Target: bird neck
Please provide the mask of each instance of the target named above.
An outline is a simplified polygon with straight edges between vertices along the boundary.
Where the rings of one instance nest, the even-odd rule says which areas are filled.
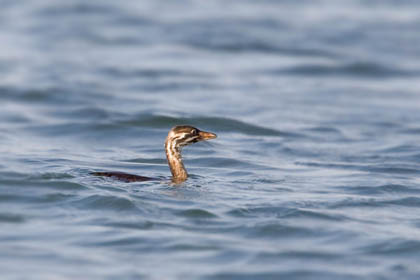
[[[165,147],[166,155],[169,167],[173,176],[172,179],[175,183],[180,183],[186,180],[188,176],[188,174],[184,166],[182,159],[181,152],[181,148],[177,145],[176,141],[170,138],[167,138],[165,142]]]

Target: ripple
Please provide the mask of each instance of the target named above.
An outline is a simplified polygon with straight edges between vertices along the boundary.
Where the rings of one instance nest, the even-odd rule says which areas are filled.
[[[325,251],[321,251],[307,250],[303,249],[301,250],[293,250],[278,252],[266,252],[260,253],[255,257],[254,262],[262,262],[269,261],[275,259],[281,260],[282,259],[289,259],[291,258],[311,260],[311,259],[318,260],[320,259],[325,260],[333,260],[342,256],[334,252],[330,252],[326,250]]]
[[[162,164],[166,165],[167,163],[168,162],[164,159],[160,158],[133,158],[135,159],[130,159],[122,160],[122,162],[138,163],[147,164],[155,164],[162,165]]]
[[[186,210],[183,210],[178,212],[177,215],[182,217],[191,218],[207,218],[205,219],[212,218],[216,218],[217,216],[217,215],[206,210],[202,209],[190,209]]]
[[[348,220],[348,217],[344,216],[345,215],[337,214],[323,213],[319,211],[309,210],[300,209],[296,209],[296,210],[286,213],[282,218],[294,218],[292,219],[299,218],[303,218],[313,220],[337,221],[341,221]]]
[[[412,127],[414,128],[409,128],[401,130],[402,133],[413,135],[419,135],[420,133],[420,128],[418,127]]]
[[[137,208],[135,204],[130,200],[126,198],[113,196],[99,195],[92,195],[87,197],[86,197],[72,203],[72,205],[76,206],[83,209],[98,210],[98,209],[102,210],[123,211],[136,210]]]
[[[393,184],[384,184],[386,185],[374,186],[348,186],[338,187],[338,188],[346,190],[348,192],[350,192],[361,195],[366,195],[389,194],[410,194],[408,193],[416,194],[420,193],[420,189],[403,185]]]
[[[394,174],[417,174],[420,172],[420,168],[414,168],[410,166],[403,167],[399,166],[382,166],[378,165],[380,166],[369,166],[365,168],[361,169],[368,171],[377,173]]]
[[[399,69],[396,67],[389,67],[378,64],[372,63],[356,62],[356,63],[337,65],[309,64],[283,69],[267,71],[265,72],[275,75],[283,75],[287,74],[292,75],[315,76],[355,76],[367,78],[379,78],[402,77],[416,77],[420,75],[420,71],[412,71]]]
[[[64,191],[65,190],[84,190],[88,188],[84,185],[73,182],[56,180],[50,181],[45,181],[41,180],[37,181],[34,180],[29,177],[22,180],[0,179],[0,184],[9,186],[29,188],[44,189],[52,189]]]
[[[382,204],[387,205],[396,205],[406,207],[420,207],[420,197],[416,197],[407,197],[398,199],[390,200],[383,201]]]
[[[108,222],[103,225],[112,228],[120,228],[131,229],[142,230],[146,230],[154,228],[156,224],[154,222],[148,221],[125,222],[124,222],[115,221],[117,222]]]
[[[66,120],[70,119],[75,120],[82,120],[91,122],[93,120],[98,120],[105,121],[110,119],[113,117],[115,118],[116,113],[112,113],[109,111],[102,108],[100,108],[93,106],[86,106],[86,107],[74,109],[55,111],[53,112],[54,117],[59,117]]]
[[[407,165],[407,164],[396,166],[379,164],[373,165],[359,164],[337,163],[308,162],[303,162],[299,161],[294,163],[297,165],[300,165],[330,169],[332,168],[336,169],[355,170],[367,172],[379,173],[390,174],[418,174],[420,171],[416,166]]]
[[[21,215],[9,213],[0,213],[0,223],[21,223],[25,221],[24,217]]]
[[[244,168],[251,169],[251,168],[255,170],[258,169],[272,169],[272,167],[252,163],[247,161],[234,159],[233,158],[219,157],[201,157],[191,162],[200,164],[204,166],[218,167],[231,168],[235,167],[239,168],[244,169]],[[245,171],[234,171],[237,172],[247,172]],[[239,175],[238,173],[235,175]],[[227,171],[230,172],[232,171]]]
[[[343,200],[332,204],[329,207],[333,209],[336,208],[345,208],[350,207],[354,208],[361,207],[382,207],[391,206],[395,205],[405,207],[413,207],[417,208],[420,207],[420,197],[414,197],[410,196],[410,197],[399,198],[395,199],[389,199],[367,198],[369,199],[363,198],[359,199],[349,198]]]
[[[177,242],[174,244],[167,245],[163,248],[166,250],[174,252],[179,252],[184,253],[190,251],[200,251],[198,252],[207,251],[219,251],[220,247],[216,245],[198,244],[193,244],[187,243]]]
[[[261,237],[270,238],[295,237],[304,236],[312,236],[316,235],[315,230],[308,229],[308,228],[292,226],[278,223],[270,223],[266,224],[257,224],[252,228],[246,229],[247,235],[253,236],[261,238]],[[320,234],[320,232],[317,233]]]
[[[216,42],[203,41],[191,40],[189,44],[195,48],[233,53],[258,53],[275,54],[288,56],[307,57],[318,57],[333,58],[337,57],[337,54],[331,51],[325,49],[317,48],[291,47],[285,47],[277,46],[272,43],[260,41],[252,41],[240,42],[231,40]]]
[[[265,217],[273,217],[283,219],[293,219],[300,218],[312,220],[338,221],[348,220],[348,218],[340,214],[323,213],[319,211],[303,209],[282,207],[256,207],[252,208],[239,208],[227,211],[227,214],[233,216],[242,218]]]
[[[219,273],[207,276],[202,279],[211,280],[252,280],[256,279],[265,280],[288,279],[318,279],[333,280],[337,279],[346,280],[352,280],[365,279],[365,277],[359,277],[350,273],[342,273],[324,272],[316,270],[306,269],[292,270],[294,269],[287,269],[287,271],[261,272],[258,273],[254,272],[231,272]]]
[[[131,78],[129,77],[135,78],[156,79],[176,77],[190,77],[188,78],[195,77],[209,77],[209,74],[202,72],[191,72],[168,68],[140,68],[130,69],[111,67],[102,68],[100,72],[113,78]]]
[[[0,87],[1,98],[7,100],[11,100],[25,103],[34,104],[52,104],[60,105],[69,103],[77,97],[73,96],[68,90],[62,88],[54,87],[39,89],[29,88],[31,89],[23,89],[4,87]]]
[[[252,218],[250,217],[269,216],[282,216],[286,215],[290,212],[292,212],[296,209],[285,207],[272,207],[269,206],[265,207],[248,207],[236,208],[228,211],[226,214],[231,216],[244,218],[247,217]]]
[[[86,244],[82,244],[85,245],[97,247],[97,246],[102,247],[119,247],[124,246],[122,247],[131,246],[135,246],[141,244],[147,243],[148,240],[144,238],[138,237],[125,237],[121,238],[115,238],[111,240],[101,241],[97,241],[89,242]]]
[[[375,78],[403,77],[415,77],[419,75],[419,71],[411,71],[399,69],[395,67],[387,67],[379,64],[371,63],[358,62],[354,63],[341,65],[324,65],[318,64],[298,66],[283,70],[273,71],[273,74],[288,74],[310,76],[329,76],[338,75],[355,76]]]
[[[322,134],[326,133],[331,134],[335,134],[342,135],[342,132],[338,129],[334,127],[326,126],[316,126],[318,127],[313,127],[306,129],[308,131],[322,133]]]
[[[415,153],[419,151],[419,147],[414,145],[409,145],[403,144],[405,145],[397,145],[383,149],[378,150],[379,153]]]
[[[66,173],[48,172],[44,172],[46,173],[43,173],[35,175],[31,175],[28,179],[33,180],[49,180],[66,179],[71,179],[75,177],[70,174]],[[69,183],[68,181],[65,182]],[[72,184],[71,182],[70,184]]]
[[[116,12],[115,7],[108,6],[103,4],[99,5],[95,3],[90,3],[76,2],[71,5],[51,5],[40,10],[36,13],[43,17],[49,18],[53,17],[59,17],[75,15],[75,16],[86,15],[98,15],[96,14],[111,15]]]
[[[372,245],[365,246],[360,248],[364,253],[378,255],[417,255],[420,249],[420,242],[418,241],[410,240],[395,239],[391,240],[383,241]]]

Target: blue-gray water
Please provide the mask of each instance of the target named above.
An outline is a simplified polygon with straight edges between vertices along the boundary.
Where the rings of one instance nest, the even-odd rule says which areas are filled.
[[[3,1],[0,15],[0,279],[359,279],[420,279],[420,1],[103,1]],[[198,143],[184,149],[185,162],[191,178],[181,186],[171,186],[162,143],[169,129],[175,124],[191,124],[218,134],[218,138],[208,143]],[[162,182],[126,183],[89,176],[90,171],[118,171],[163,178]]]

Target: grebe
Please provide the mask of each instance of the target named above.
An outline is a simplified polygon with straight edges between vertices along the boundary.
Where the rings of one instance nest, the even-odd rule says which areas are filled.
[[[171,128],[165,141],[165,150],[168,163],[172,176],[172,181],[175,183],[182,183],[189,177],[183,163],[181,153],[181,148],[184,146],[201,141],[213,139],[217,137],[214,133],[202,131],[194,127],[186,125],[181,125]],[[127,182],[136,182],[140,181],[157,180],[154,178],[147,177],[118,172],[93,172],[92,175],[110,177]]]

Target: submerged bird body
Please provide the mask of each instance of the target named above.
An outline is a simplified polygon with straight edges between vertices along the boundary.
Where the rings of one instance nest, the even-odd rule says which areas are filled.
[[[182,147],[197,142],[212,139],[218,137],[214,133],[202,131],[194,127],[186,125],[182,125],[180,126],[176,126],[171,129],[168,134],[165,141],[165,150],[168,163],[172,176],[172,181],[175,183],[179,183],[183,182],[188,178],[188,174],[185,168],[182,160],[181,151]],[[141,176],[118,172],[94,172],[93,175],[110,177],[127,182],[133,182],[155,180],[155,178]]]

